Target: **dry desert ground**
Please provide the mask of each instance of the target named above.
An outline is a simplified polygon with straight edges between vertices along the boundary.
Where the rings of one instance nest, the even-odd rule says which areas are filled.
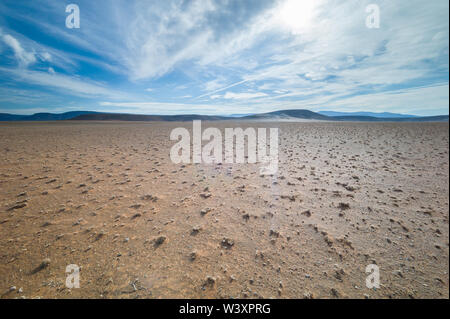
[[[203,122],[202,127],[279,127],[279,171],[274,176],[260,176],[258,164],[173,164],[168,154],[174,142],[169,140],[171,129],[181,126],[191,129],[193,122],[61,122],[0,123],[0,298],[449,298],[449,123],[239,122]],[[80,267],[80,288],[66,288],[66,266],[73,263]],[[380,270],[380,288],[366,288],[366,266],[375,263]]]

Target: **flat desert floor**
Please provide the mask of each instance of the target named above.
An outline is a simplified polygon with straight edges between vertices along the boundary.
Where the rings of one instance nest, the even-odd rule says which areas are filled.
[[[50,123],[0,123],[0,297],[8,298],[449,298],[449,123],[337,123],[203,122],[201,127],[279,127],[279,170],[275,176],[260,176],[258,164],[173,164],[168,154],[174,142],[169,140],[170,131],[179,125],[191,129],[192,122],[175,123],[141,122],[54,122]],[[80,267],[80,288],[66,288],[66,267],[72,263]],[[373,263],[379,267],[380,288],[366,288],[366,267]]]

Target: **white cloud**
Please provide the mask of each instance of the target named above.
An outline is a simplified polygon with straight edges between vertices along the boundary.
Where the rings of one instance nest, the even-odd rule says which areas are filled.
[[[436,86],[412,88],[386,92],[370,94],[360,95],[341,99],[330,104],[334,110],[341,111],[355,111],[370,110],[376,112],[380,112],[396,110],[396,112],[420,115],[429,115],[435,112],[443,112],[439,110],[449,109],[449,84],[443,84]],[[325,105],[320,109],[326,109]]]
[[[198,104],[176,103],[154,102],[110,102],[105,101],[99,103],[103,111],[108,112],[126,112],[136,114],[184,114],[188,113],[207,114],[212,115],[221,113],[220,109],[217,105],[211,104]],[[227,106],[223,108],[227,110],[240,111],[239,107]]]
[[[106,96],[112,98],[120,98],[128,95],[108,88],[98,83],[85,79],[54,73],[49,68],[48,72],[35,71],[22,69],[9,69],[0,67],[0,72],[6,73],[14,76],[16,81],[31,84],[37,85],[48,88],[58,89],[63,93],[69,95],[84,96],[82,97],[97,96],[97,97]]]
[[[263,97],[267,96],[267,94],[261,92],[257,93],[242,93],[226,92],[223,97],[223,98],[228,99],[250,99],[254,98]]]
[[[210,92],[208,92],[197,97],[198,98],[200,98],[211,95],[215,93],[217,93],[228,89],[242,84],[248,82],[248,80],[244,80],[242,81],[236,82],[228,85],[224,87],[220,87]],[[213,95],[216,96],[217,98],[217,95]]]
[[[14,52],[14,54],[20,66],[22,66],[26,67],[36,61],[35,53],[33,52],[28,52],[23,48],[18,40],[12,36],[8,34],[0,34],[4,43],[8,45]]]
[[[48,52],[42,52],[44,53],[40,54],[40,58],[44,61],[52,61],[52,55]]]

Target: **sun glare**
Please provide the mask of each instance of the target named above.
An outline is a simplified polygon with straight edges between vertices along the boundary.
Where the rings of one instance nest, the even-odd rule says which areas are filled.
[[[279,11],[278,18],[281,24],[289,29],[289,31],[295,34],[301,33],[307,30],[311,26],[314,15],[314,10],[318,0],[288,0],[281,5]]]

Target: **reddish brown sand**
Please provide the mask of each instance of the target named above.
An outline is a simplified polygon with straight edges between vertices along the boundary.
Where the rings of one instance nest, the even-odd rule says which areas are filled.
[[[280,127],[280,166],[277,176],[259,176],[259,164],[173,164],[169,157],[171,129],[178,126],[191,127],[192,123],[117,123],[56,122],[52,123],[0,123],[0,291],[2,298],[344,298],[449,298],[449,142],[448,123],[269,123],[209,122],[202,126]],[[80,289],[66,289],[66,267],[69,263],[81,266]],[[380,269],[380,289],[367,289],[365,267],[376,263]],[[48,257],[49,263],[35,270]]]

